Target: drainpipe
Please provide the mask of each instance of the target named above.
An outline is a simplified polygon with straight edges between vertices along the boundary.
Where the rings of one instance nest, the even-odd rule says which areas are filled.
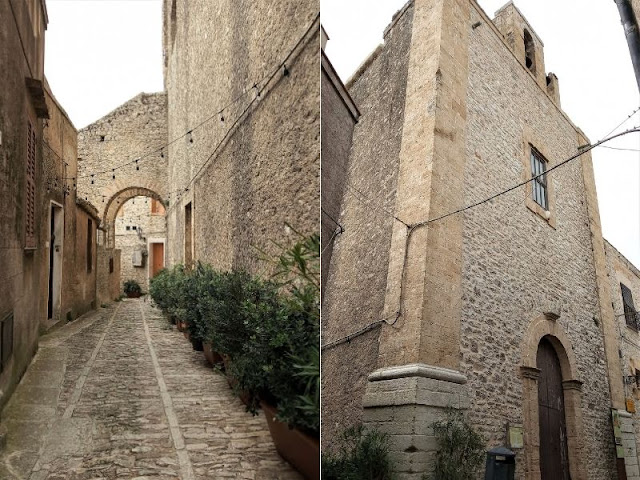
[[[618,8],[630,52],[632,62],[639,90],[640,92],[640,32],[639,32],[637,19],[630,2],[630,0],[614,0]]]

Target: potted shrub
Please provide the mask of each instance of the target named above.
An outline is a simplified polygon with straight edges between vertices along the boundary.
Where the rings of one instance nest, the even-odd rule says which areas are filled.
[[[315,235],[300,241],[276,260],[277,267],[275,277],[280,283],[266,282],[255,282],[248,290],[241,314],[247,334],[241,353],[232,359],[231,374],[239,381],[236,390],[245,390],[251,394],[249,408],[254,411],[259,401],[265,411],[274,443],[279,454],[308,478],[319,478],[319,352],[317,347],[319,335],[319,237]]]
[[[139,284],[136,280],[130,279],[125,281],[123,289],[128,298],[137,298],[141,296],[142,290]]]
[[[338,438],[338,441],[332,452],[323,453],[322,460],[322,467],[323,479],[330,480],[365,479],[391,480],[396,478],[393,472],[394,466],[389,453],[389,436],[375,429],[365,429],[360,425],[345,429]]]

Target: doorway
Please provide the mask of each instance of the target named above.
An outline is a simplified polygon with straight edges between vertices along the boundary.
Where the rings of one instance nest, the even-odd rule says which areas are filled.
[[[541,480],[570,480],[569,471],[569,464],[564,403],[564,397],[561,368],[558,356],[551,342],[543,337],[539,344],[537,354],[537,368],[541,371],[538,383],[538,399],[540,439],[540,464]]]
[[[64,222],[63,209],[61,205],[51,202],[50,206],[49,233],[48,243],[49,247],[48,295],[47,317],[50,321],[59,319],[60,313],[61,282],[62,278],[62,257],[64,233]]]
[[[164,242],[151,242],[150,245],[151,258],[150,265],[150,273],[149,277],[154,278],[160,270],[164,268]]]

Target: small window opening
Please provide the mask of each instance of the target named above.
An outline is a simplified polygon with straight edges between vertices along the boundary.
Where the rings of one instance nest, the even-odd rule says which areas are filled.
[[[137,230],[137,226],[132,226],[132,230]]]
[[[114,272],[114,261],[112,256],[109,260],[109,272],[110,274]]]
[[[126,228],[126,231],[130,231],[131,229],[131,227],[129,226],[124,227]]]
[[[548,205],[547,180],[546,175],[546,168],[547,161],[535,148],[531,147],[531,153],[530,157],[531,165],[531,175],[533,179],[532,190],[532,199],[545,210],[549,210]]]
[[[635,310],[632,294],[631,290],[624,284],[620,283],[621,290],[623,302],[623,306],[626,325],[636,330],[639,330],[640,324],[638,317],[638,315]]]
[[[105,141],[105,137],[106,136],[102,135],[100,137],[100,142],[104,142]]]
[[[551,83],[551,79],[550,76],[546,76],[546,84],[548,87]]]
[[[535,61],[535,48],[533,39],[529,31],[525,28],[524,33],[525,61],[526,66],[531,72],[535,74],[536,70]]]

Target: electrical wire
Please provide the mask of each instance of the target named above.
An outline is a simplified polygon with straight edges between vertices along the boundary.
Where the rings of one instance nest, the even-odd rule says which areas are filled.
[[[334,224],[340,228],[340,233],[344,232],[344,227],[329,214],[324,208],[325,207],[321,207],[321,212],[331,220]]]

